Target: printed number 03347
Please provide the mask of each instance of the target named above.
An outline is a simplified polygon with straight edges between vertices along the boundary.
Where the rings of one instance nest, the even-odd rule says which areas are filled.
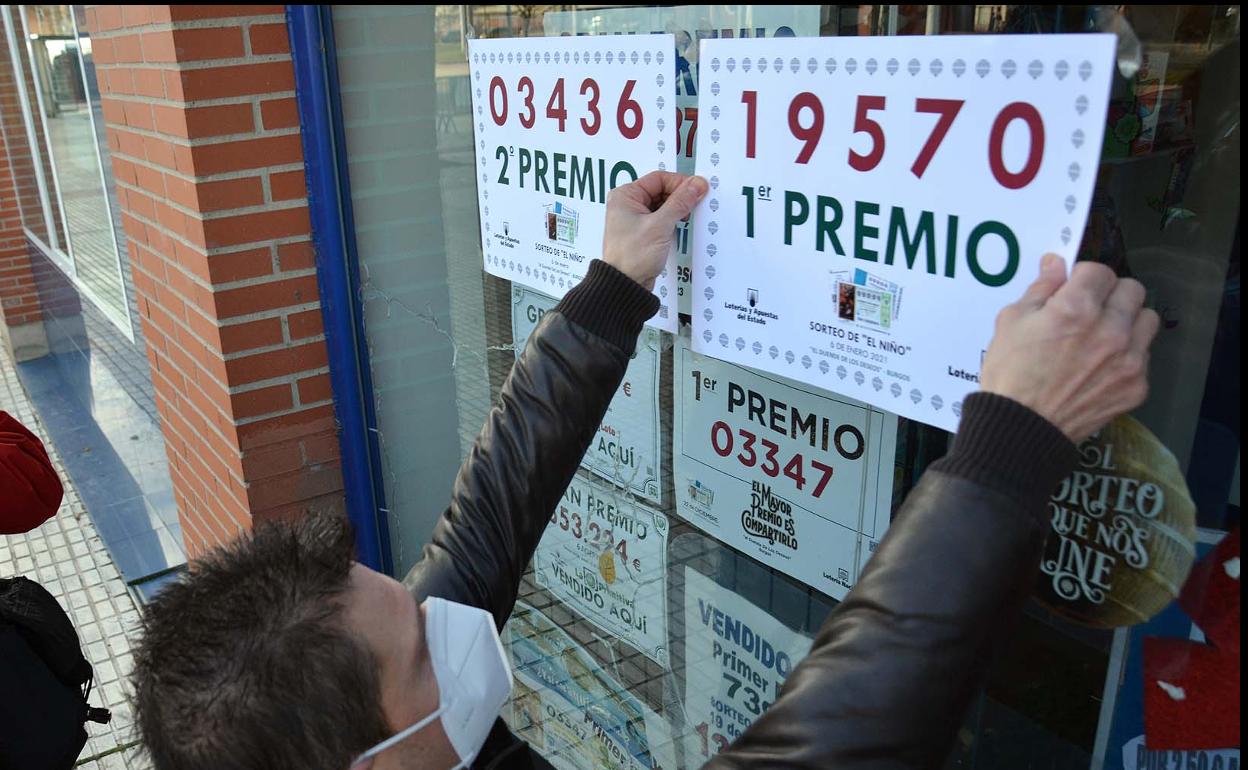
[[[1030,103],[1017,101],[1003,107],[994,120],[988,135],[988,163],[995,180],[1005,188],[1013,190],[1025,187],[1034,180],[1040,169],[1045,147],[1045,127],[1039,111]],[[854,136],[862,135],[867,139],[859,141],[870,149],[861,153],[850,147],[847,154],[848,165],[858,172],[869,172],[878,166],[884,157],[889,145],[882,126],[877,119],[880,112],[890,109],[885,95],[859,95],[851,122]],[[791,99],[787,108],[787,129],[800,144],[794,160],[795,164],[808,164],[814,156],[824,132],[826,120],[824,105],[818,95],[811,92],[800,92]],[[936,115],[936,120],[923,146],[911,149],[914,153],[910,171],[917,178],[922,178],[957,119],[965,101],[956,99],[916,98],[913,107],[913,112]],[[1003,155],[1005,132],[1016,121],[1021,121],[1028,135],[1027,159],[1017,168],[1007,168]],[[756,158],[758,128],[759,92],[750,90],[742,92],[741,101],[745,106],[746,135],[745,154],[747,159]],[[764,109],[775,109],[775,105],[764,105]]]

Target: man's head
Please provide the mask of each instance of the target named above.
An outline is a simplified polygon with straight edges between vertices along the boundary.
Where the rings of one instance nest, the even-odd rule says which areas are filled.
[[[142,639],[136,654],[134,681],[138,727],[157,768],[196,770],[200,768],[345,769],[362,751],[437,709],[438,689],[424,642],[424,624],[419,606],[398,582],[353,562],[353,537],[344,518],[318,514],[297,521],[260,524],[252,533],[198,561],[190,573],[164,590],[147,609]],[[451,767],[456,760],[439,722],[377,757],[374,768]]]

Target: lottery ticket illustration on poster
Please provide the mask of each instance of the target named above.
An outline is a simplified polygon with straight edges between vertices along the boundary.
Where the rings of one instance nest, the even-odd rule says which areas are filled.
[[[1111,34],[1029,36],[945,36],[703,41],[697,169],[712,188],[692,217],[693,343],[696,351],[799,380],[950,431],[956,429],[964,396],[977,389],[982,361],[999,309],[1017,300],[1038,273],[1042,255],[1055,252],[1072,264],[1082,237],[1099,165],[1116,40]]]
[[[846,596],[888,526],[892,499],[892,473],[897,431],[897,417],[856,401],[694,352],[683,338],[678,338],[674,353],[674,481],[678,514],[710,535],[838,600]]]
[[[676,770],[672,735],[666,721],[615,680],[575,640],[538,610],[519,602],[502,636],[511,656],[516,687],[510,704],[511,728],[559,770]]]
[[[536,38],[469,40],[469,54],[481,236],[485,271],[560,298],[583,278],[591,260],[601,256],[607,193],[651,171],[676,168],[676,130],[667,118],[672,92],[672,35],[646,35],[627,38]],[[662,304],[648,325],[670,331],[675,329],[676,266],[674,252],[654,289]]]
[[[551,517],[533,560],[534,577],[537,583],[608,634],[623,640],[663,666],[668,664],[666,597],[666,550],[669,520],[661,513],[649,509],[598,482],[575,477]]]
[[[635,356],[630,360],[624,379],[608,407],[607,412],[581,464],[584,468],[658,506],[662,506],[662,469],[660,411],[660,377],[661,339],[657,329],[644,329],[638,341]],[[540,319],[558,303],[555,299],[518,284],[512,284],[512,325],[514,346],[518,358]]]
[[[668,32],[674,40],[676,155],[676,170],[684,174],[693,174],[696,143],[700,121],[698,85],[701,60],[698,55],[700,40],[722,38],[787,38],[819,35],[820,7],[816,5],[690,5],[686,6],[597,9],[547,12],[544,16],[544,31],[547,36],[598,35],[631,35]],[[689,314],[691,310],[691,274],[689,222],[681,223],[677,237],[677,306],[680,313]]]

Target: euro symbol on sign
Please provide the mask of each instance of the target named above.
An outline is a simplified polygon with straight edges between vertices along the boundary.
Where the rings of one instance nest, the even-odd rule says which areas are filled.
[[[625,382],[623,385],[623,391],[626,396],[631,397],[631,383]]]

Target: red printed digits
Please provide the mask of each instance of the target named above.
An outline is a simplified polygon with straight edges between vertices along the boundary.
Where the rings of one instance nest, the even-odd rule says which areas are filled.
[[[1008,105],[999,113],[992,127],[989,144],[989,162],[993,175],[1002,186],[1008,189],[1019,189],[1029,184],[1038,174],[1044,153],[1045,133],[1042,119],[1035,107],[1025,102],[1015,102]],[[1006,130],[1015,119],[1021,120],[1025,123],[1029,132],[1029,146],[1027,160],[1021,170],[1016,173],[1006,170],[1003,158],[1003,145]]]
[[[912,166],[911,171],[916,177],[921,178],[940,145],[943,141],[964,103],[964,100],[935,99],[917,98],[915,107],[916,112],[929,113],[934,113],[940,116],[923,148]]]
[[[524,128],[531,128],[535,125],[536,114],[533,102],[534,92],[534,85],[532,80],[526,76],[521,78],[518,84],[518,90],[523,91],[527,90],[527,94],[524,95],[523,106],[527,111],[527,118],[524,113],[519,116],[519,121]]]
[[[686,108],[677,110],[678,117],[677,128],[678,137],[677,154],[680,154],[679,136],[682,122],[687,122],[689,126],[686,139],[684,145],[684,151],[685,157],[690,158],[694,157],[694,151],[698,122],[698,107],[688,107]],[[683,112],[683,121],[680,117]]]
[[[854,123],[854,133],[866,133],[872,140],[871,150],[866,154],[859,154],[851,148],[849,152],[849,165],[857,171],[864,172],[874,169],[882,160],[885,149],[885,137],[881,125],[867,115],[868,111],[885,109],[886,97],[862,95],[858,97]]]
[[[641,134],[643,126],[643,115],[640,105],[630,97],[636,84],[635,79],[626,82],[617,107],[617,125],[621,135],[628,139],[634,139]],[[630,123],[626,121],[626,115],[634,115],[634,120]]]
[[[824,123],[824,113],[822,103],[816,95],[810,92],[803,92],[795,96],[790,105],[788,113],[788,121],[790,130],[794,137],[806,143],[796,158],[796,162],[800,164],[808,163],[822,135]],[[803,127],[800,120],[802,109],[810,109],[812,116],[810,127]]]
[[[491,79],[489,90],[489,97],[491,116],[496,125],[501,126],[505,124],[507,116],[507,96],[505,84],[500,76],[496,76]],[[496,93],[501,96],[501,106],[496,101]]]
[[[780,446],[765,438],[760,438],[750,431],[737,428],[736,435],[742,440],[738,449],[732,428],[722,420],[712,424],[710,435],[711,447],[719,457],[729,458],[737,448],[736,460],[745,468],[757,467],[766,475],[774,479],[782,475],[793,481],[797,491],[803,491],[808,483],[805,473],[806,459],[802,453],[796,453],[781,465]],[[808,466],[814,471],[818,471],[820,475],[811,494],[815,498],[820,498],[834,475],[833,467],[818,460],[811,459]],[[838,449],[850,459],[855,459],[861,455],[863,448],[861,440],[854,452],[850,453],[842,449],[840,444],[842,431],[861,435],[854,429],[843,426],[838,431],[836,440]],[[762,445],[761,462],[760,454],[756,447]]]
[[[568,113],[565,107],[564,94],[564,78],[559,78],[556,82],[546,107],[546,117],[557,121],[559,132],[564,132]]]
[[[1044,155],[1045,135],[1043,120],[1034,106],[1024,102],[1014,102],[1001,109],[991,128],[988,144],[990,168],[995,178],[1003,187],[1013,190],[1025,187],[1038,175]],[[860,95],[856,98],[853,125],[853,135],[865,134],[870,141],[863,153],[851,146],[848,150],[848,165],[856,171],[868,172],[877,168],[884,158],[887,142],[883,126],[873,113],[886,110],[886,96]],[[812,92],[799,92],[790,101],[787,113],[788,130],[802,144],[793,162],[800,164],[809,164],[822,137],[825,123],[825,107],[818,95]],[[937,119],[910,168],[916,178],[922,178],[953,126],[965,103],[961,99],[915,98],[914,113],[935,114]],[[1018,171],[1007,170],[1003,156],[1005,133],[1015,121],[1022,121],[1028,134],[1027,157]],[[751,90],[741,92],[741,101],[745,106],[745,158],[757,158],[758,92]]]
[[[743,91],[741,100],[746,106],[746,158],[752,159],[756,157],[757,91]]]
[[[581,118],[580,122],[582,129],[586,135],[595,136],[601,127],[601,113],[598,107],[600,96],[600,88],[595,80],[587,77],[580,86],[580,94],[585,95],[591,91],[593,95],[589,98],[586,108],[593,117],[592,123],[587,122],[585,118]]]
[[[544,116],[555,124],[560,133],[566,132],[569,119],[575,120],[587,137],[598,135],[604,121],[601,108],[602,88],[596,79],[584,78],[579,85],[579,95],[584,97],[583,108],[568,108],[565,77],[554,81],[545,106]],[[617,104],[616,116],[618,132],[626,139],[634,139],[641,135],[645,122],[642,106],[633,96],[637,81],[629,80],[624,85]],[[515,83],[516,93],[522,104],[515,115],[523,129],[533,129],[537,122],[536,104],[537,88],[532,77],[524,75]],[[493,76],[489,84],[488,97],[491,118],[496,125],[504,126],[510,117],[508,85],[502,76]],[[693,121],[689,131],[688,156],[692,158],[692,142],[696,129],[697,111],[695,107],[684,110],[683,118]],[[581,111],[579,116],[572,115],[572,111]],[[678,118],[682,117],[678,109]]]

